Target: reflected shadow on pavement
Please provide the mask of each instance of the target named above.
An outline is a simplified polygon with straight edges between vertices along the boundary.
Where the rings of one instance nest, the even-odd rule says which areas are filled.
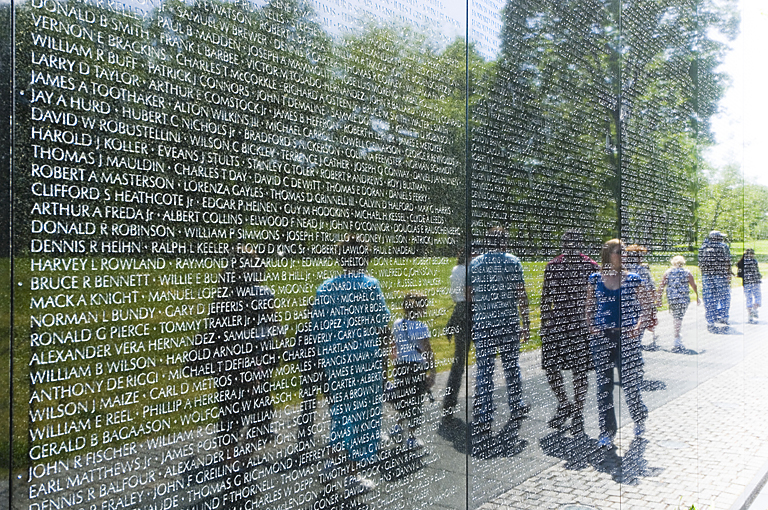
[[[468,454],[467,443],[468,428],[466,422],[456,418],[452,418],[443,421],[438,430],[438,434],[443,438],[452,443],[453,446],[456,451],[462,454]]]
[[[585,435],[573,436],[564,432],[554,432],[538,440],[540,446],[545,455],[559,458],[566,461],[565,469],[578,470],[586,468],[590,466],[597,467],[602,460],[603,456],[597,445],[597,441]]]
[[[591,466],[598,471],[610,474],[614,481],[618,483],[635,485],[641,477],[650,476],[657,476],[663,469],[649,467],[644,457],[648,441],[641,438],[635,438],[630,444],[623,457],[618,455],[618,450],[614,448],[608,450],[599,448],[595,439],[584,436],[573,437],[562,432],[553,432],[539,441],[542,451],[547,455],[559,458],[566,461],[565,468],[571,470],[581,470]]]
[[[644,457],[645,451],[649,441],[641,438],[634,438],[630,444],[623,457],[619,456],[615,448],[604,453],[603,460],[595,467],[600,471],[611,475],[612,479],[617,483],[629,485],[637,485],[640,481],[640,477],[658,476],[663,470],[662,468],[649,467],[647,461]]]
[[[651,391],[659,391],[666,390],[667,386],[665,382],[657,380],[644,380],[640,391],[650,392]]]

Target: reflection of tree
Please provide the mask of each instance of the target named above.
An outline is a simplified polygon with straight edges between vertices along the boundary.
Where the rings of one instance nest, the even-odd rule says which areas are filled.
[[[662,4],[638,3],[623,8],[622,15],[622,62],[622,93],[628,106],[624,124],[625,134],[622,193],[625,198],[623,229],[638,242],[666,247],[695,238],[695,183],[700,177],[699,162],[702,149],[712,142],[710,119],[722,94],[725,78],[715,70],[722,58],[725,45],[716,41],[718,32],[733,37],[736,20],[733,15],[707,2],[670,1]]]
[[[485,62],[471,43],[468,47],[463,38],[454,42],[443,51],[440,57],[442,73],[447,76],[450,84],[449,95],[438,99],[439,106],[452,121],[449,131],[450,135],[448,149],[460,163],[460,170],[457,174],[457,185],[466,187],[460,194],[455,187],[447,186],[439,192],[450,202],[453,214],[449,223],[461,232],[463,237],[460,247],[464,250],[467,240],[463,234],[466,230],[468,196],[471,192],[471,185],[467,187],[467,182],[471,183],[472,179],[467,180],[466,167],[474,168],[475,163],[468,160],[473,152],[467,150],[467,130],[473,133],[472,139],[474,143],[483,120],[473,116],[467,117],[467,109],[474,112],[488,92],[489,83],[493,75],[494,63]]]
[[[570,12],[569,7],[562,6],[562,18],[549,10],[557,7],[544,2],[532,2],[521,8],[509,3],[503,14],[502,47],[495,80],[486,101],[471,113],[488,133],[472,148],[477,177],[473,179],[473,187],[497,190],[497,196],[481,189],[472,192],[488,195],[489,220],[509,225],[513,247],[518,253],[536,253],[548,246],[558,246],[557,238],[563,229],[580,227],[588,232],[601,233],[607,226],[602,218],[611,204],[606,192],[610,175],[609,165],[604,156],[593,148],[604,145],[606,116],[600,104],[600,88],[593,83],[591,73],[609,64],[601,59],[600,49],[589,30],[579,32],[577,28],[567,26],[588,13]],[[499,199],[503,200],[502,218],[492,207]],[[566,40],[567,33],[574,41]],[[478,159],[484,164],[478,168]]]
[[[350,160],[350,167],[363,170],[370,178],[371,205],[353,211],[353,215],[389,218],[382,239],[385,245],[405,247],[401,254],[432,255],[455,238],[460,224],[455,222],[456,207],[462,207],[460,184],[460,168],[463,154],[451,149],[452,132],[461,125],[461,119],[456,118],[451,96],[460,84],[453,80],[458,62],[440,55],[423,36],[406,27],[390,27],[370,25],[362,33],[347,36],[335,51],[335,86],[341,91],[346,91],[344,108],[335,110],[334,116],[338,119],[334,140]]]
[[[130,92],[152,94],[164,102],[140,105],[117,96],[95,94],[108,113],[89,112],[96,126],[76,126],[80,133],[119,141],[117,147],[136,147],[144,138],[100,129],[98,120],[118,120],[171,133],[168,139],[148,143],[149,153],[137,157],[103,143],[86,151],[103,162],[92,185],[103,191],[137,188],[124,175],[129,157],[162,170],[158,174],[174,181],[184,206],[146,206],[153,216],[143,222],[165,221],[181,240],[205,234],[227,242],[237,238],[266,242],[288,255],[310,250],[312,244],[331,242],[322,232],[363,229],[380,245],[400,246],[402,254],[443,253],[463,227],[465,139],[465,108],[470,108],[473,176],[471,193],[476,227],[482,230],[495,223],[506,223],[520,246],[537,252],[554,243],[562,229],[579,226],[600,236],[621,230],[640,241],[667,244],[691,235],[680,226],[693,208],[689,183],[695,180],[699,152],[708,135],[708,118],[718,97],[721,78],[713,71],[721,48],[701,34],[729,20],[712,12],[698,18],[688,3],[627,6],[619,17],[617,5],[581,0],[562,3],[545,0],[505,8],[501,56],[497,62],[485,63],[469,49],[470,96],[466,100],[466,46],[461,40],[440,51],[424,36],[406,27],[372,24],[335,42],[313,21],[313,12],[302,2],[246,8],[222,2],[185,3],[168,0],[142,21],[89,5],[94,16],[120,19],[132,27],[123,39],[141,41],[147,51],[135,52],[128,45],[109,48],[110,60],[99,59],[94,51],[72,57],[92,69],[91,75],[63,74],[77,86],[75,91],[58,90],[43,80],[32,84],[32,33],[47,35],[34,24],[29,3],[17,8],[17,75],[28,95],[18,97],[17,121],[20,142],[30,135],[32,88],[58,97],[86,99],[86,88],[125,68],[126,59],[132,59]],[[199,210],[205,194],[232,200],[214,209],[220,224],[182,215],[182,209]],[[20,225],[28,225],[30,173],[22,171],[17,182]],[[30,143],[20,143],[16,163],[27,169],[33,160]],[[319,197],[337,213],[321,219],[317,209],[302,207]],[[269,225],[251,217],[265,202],[278,223]],[[70,19],[66,22],[114,36],[117,28],[91,26],[85,20]],[[295,244],[287,238],[298,225],[316,234]],[[83,42],[66,33],[50,34],[67,43]]]
[[[125,128],[143,124],[132,120],[126,108],[140,115],[148,110],[132,97],[139,97],[147,104],[153,103],[151,92],[144,87],[148,82],[147,62],[154,56],[151,43],[130,48],[131,38],[115,28],[119,25],[137,40],[150,38],[145,24],[130,14],[115,12],[104,6],[90,5],[81,9],[78,16],[67,16],[68,3],[56,4],[55,8],[38,9],[31,3],[16,5],[15,64],[16,91],[14,165],[14,235],[16,251],[23,252],[30,248],[30,220],[58,222],[66,227],[46,237],[51,239],[75,241],[73,253],[83,254],[91,251],[88,241],[106,241],[121,237],[113,234],[110,228],[117,223],[104,206],[114,204],[105,198],[117,190],[150,191],[139,175],[148,168],[157,169],[158,160],[153,157],[154,145],[144,143],[144,138],[128,134]],[[30,189],[35,182],[47,184],[59,183],[88,189],[90,200],[63,194],[45,198]],[[141,214],[130,221],[135,229],[161,213],[162,207],[141,207]],[[107,225],[107,233],[99,235],[77,227],[87,222]],[[139,244],[147,240],[146,235],[129,235],[125,237]],[[118,34],[122,43],[103,44]],[[110,21],[103,26],[98,20]],[[39,169],[47,164],[46,172]]]
[[[90,183],[104,193],[134,191],[141,186],[125,178],[132,165],[143,165],[175,184],[173,191],[185,197],[176,204],[146,207],[152,214],[141,218],[144,223],[162,223],[175,230],[176,241],[205,237],[225,242],[235,239],[266,241],[285,255],[300,253],[287,236],[298,228],[315,230],[317,235],[301,241],[305,251],[330,231],[348,232],[361,224],[383,244],[407,246],[402,253],[430,253],[456,236],[452,207],[445,210],[447,190],[457,191],[460,154],[448,150],[450,129],[458,127],[461,120],[447,114],[452,86],[443,79],[453,72],[424,36],[402,27],[370,27],[335,44],[317,24],[307,3],[298,1],[258,7],[216,2],[183,2],[168,0],[141,20],[123,17],[104,7],[88,6],[90,19],[118,20],[130,27],[128,31],[75,19],[62,21],[104,37],[120,37],[125,43],[109,46],[100,57],[94,44],[72,58],[93,72],[81,77],[75,69],[61,74],[76,89],[60,91],[46,81],[30,80],[35,67],[29,59],[39,36],[54,36],[68,45],[84,42],[66,32],[49,33],[34,24],[34,8],[27,4],[18,8],[18,75],[27,92],[17,111],[21,135],[29,140],[30,126],[54,128],[47,120],[32,121],[30,100],[38,99],[40,91],[65,100],[85,95],[86,89],[109,81],[111,73],[122,73],[127,58],[131,84],[118,84],[124,95],[94,94],[105,108],[89,114],[96,125],[77,124],[76,131],[95,139],[84,164],[98,173]],[[29,195],[18,193],[21,225],[28,224]],[[16,160],[20,168],[29,168],[34,159],[27,142]],[[106,131],[100,122],[131,124],[130,131]],[[134,132],[136,128],[163,134],[151,140]],[[137,93],[154,98],[141,106],[133,98]],[[29,190],[29,172],[18,182],[20,190]],[[314,205],[332,206],[334,213],[322,215]],[[203,221],[199,213],[211,208],[213,221]],[[425,230],[423,219],[429,215],[437,227]],[[267,224],[261,217],[265,212],[279,220]],[[210,207],[206,195],[224,205]],[[336,186],[349,180],[356,188]],[[144,153],[125,155],[139,146]],[[391,204],[407,203],[393,212]],[[62,142],[49,142],[49,146],[65,147]],[[145,248],[151,239],[142,236]]]
[[[689,237],[681,225],[692,219],[692,194],[687,185],[696,173],[697,143],[708,136],[708,120],[719,97],[720,76],[713,71],[722,47],[708,38],[710,30],[728,25],[730,17],[710,9],[697,15],[697,5],[681,2],[641,2],[620,7],[618,3],[581,0],[558,2],[544,0],[519,6],[509,3],[505,10],[498,80],[490,93],[488,111],[500,112],[488,122],[505,135],[496,147],[500,157],[497,168],[517,190],[508,206],[526,233],[517,237],[534,243],[563,228],[578,226],[602,235],[623,235],[647,243],[664,244]],[[482,107],[474,114],[482,117]]]
[[[170,0],[156,12],[158,29],[155,36],[171,57],[164,65],[189,71],[177,85],[194,89],[191,99],[166,96],[186,128],[183,142],[178,145],[187,160],[184,164],[191,174],[218,185],[221,198],[235,199],[230,205],[215,208],[223,217],[225,239],[256,243],[267,241],[289,255],[287,235],[297,224],[285,221],[293,207],[307,202],[301,198],[316,188],[312,181],[320,180],[311,170],[312,141],[322,148],[325,119],[314,98],[326,87],[329,50],[329,40],[313,20],[313,13],[304,2],[281,2],[278,7],[268,4],[261,9],[237,7],[225,2],[218,3],[202,2],[191,4]],[[195,193],[195,204],[199,209],[201,193]],[[294,193],[279,193],[292,185]],[[228,228],[233,226],[238,229],[234,235]],[[205,20],[205,24],[197,24],[192,20]]]
[[[768,238],[768,228],[766,228],[766,218],[768,214],[768,188],[745,181],[740,169],[734,165],[729,165],[719,170],[707,169],[705,185],[700,190],[700,206],[698,210],[698,219],[702,230],[697,243],[701,243],[710,230],[718,230],[726,233],[730,241],[745,241]]]

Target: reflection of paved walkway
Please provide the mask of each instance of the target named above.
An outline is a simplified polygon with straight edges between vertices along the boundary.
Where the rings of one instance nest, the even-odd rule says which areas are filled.
[[[562,508],[570,504],[603,509],[666,509],[695,503],[698,508],[729,508],[768,459],[768,355],[766,317],[757,325],[745,324],[742,290],[734,288],[730,334],[714,335],[707,332],[703,308],[691,307],[683,329],[686,347],[699,354],[682,355],[664,351],[646,353],[646,381],[660,390],[643,393],[651,411],[647,424],[648,432],[643,440],[634,440],[626,406],[622,404],[623,427],[618,438],[619,449],[613,454],[595,454],[591,445],[575,446],[567,435],[561,437],[537,426],[528,428],[529,454],[539,466],[546,457],[557,461],[539,472],[530,473],[531,465],[521,458],[509,466],[510,471],[523,470],[532,474],[518,484],[508,483],[506,492],[487,501],[481,508],[516,508],[525,509]],[[667,313],[661,313],[660,331],[664,347],[671,347],[671,322]],[[596,435],[595,418],[586,430],[593,439]],[[582,455],[572,454],[581,449]]]

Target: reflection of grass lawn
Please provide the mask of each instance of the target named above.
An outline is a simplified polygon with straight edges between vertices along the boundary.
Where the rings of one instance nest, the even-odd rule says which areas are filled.
[[[768,240],[750,240],[743,243],[733,243],[731,247],[732,254],[736,259],[740,258],[743,253],[743,250],[750,248],[754,249],[756,256],[760,262],[768,263]]]
[[[0,388],[6,389],[0,392],[0,476],[7,475],[7,470],[11,459],[9,439],[10,435],[10,419],[11,395],[9,390],[11,381],[10,376],[10,327],[11,323],[10,296],[11,287],[10,268],[10,261],[6,258],[0,258],[0,333],[2,340],[0,344],[0,358],[3,368],[0,372]]]

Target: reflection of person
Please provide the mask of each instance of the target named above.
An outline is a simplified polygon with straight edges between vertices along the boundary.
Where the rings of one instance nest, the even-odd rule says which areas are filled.
[[[312,316],[312,334],[331,389],[330,407],[331,421],[330,439],[334,454],[339,458],[346,451],[354,473],[363,464],[376,461],[379,444],[384,376],[386,364],[381,343],[387,339],[386,331],[390,316],[379,282],[366,274],[369,252],[369,246],[353,236],[338,246],[338,259],[344,273],[323,282],[317,290]],[[373,482],[355,474],[348,483],[371,489]]]
[[[657,314],[655,303],[656,287],[648,264],[643,262],[643,258],[648,251],[646,247],[635,244],[626,247],[626,258],[624,262],[624,267],[627,272],[637,274],[641,279],[647,291],[645,294],[651,301],[643,303],[643,307],[649,314],[648,324],[644,324],[644,329],[647,329],[652,335],[652,341],[646,350],[658,350],[657,343],[658,337],[655,330],[658,323]],[[639,333],[640,340],[642,340],[643,330]]]
[[[685,268],[685,258],[678,255],[671,259],[671,267],[664,272],[658,294],[657,306],[661,306],[665,287],[670,312],[673,318],[674,332],[674,344],[673,351],[679,352],[684,350],[684,346],[681,339],[681,325],[687,309],[690,303],[690,292],[689,287],[693,289],[696,294],[697,306],[700,302],[697,285],[691,272]]]
[[[702,289],[705,314],[709,332],[717,332],[716,322],[727,325],[729,320],[731,265],[731,258],[730,251],[722,233],[718,231],[711,231],[699,251],[699,265],[702,276]]]
[[[423,400],[429,389],[434,384],[436,372],[428,325],[418,319],[426,315],[427,297],[417,292],[407,292],[403,301],[404,318],[395,321],[392,331],[395,347],[393,354],[395,370],[395,380],[393,404],[399,415],[398,424],[408,430],[408,447],[413,448],[422,444],[416,439],[415,432],[421,425]]]
[[[571,432],[576,435],[583,434],[583,411],[588,385],[588,371],[593,367],[589,345],[589,328],[585,315],[586,290],[589,276],[599,270],[598,264],[579,251],[584,242],[580,233],[568,231],[562,237],[563,253],[548,263],[545,269],[541,301],[542,368],[546,371],[548,382],[559,402],[555,415],[549,422],[550,427],[560,429],[571,416]],[[569,402],[561,370],[569,370],[573,372],[574,404]]]
[[[446,423],[451,420],[456,409],[461,382],[465,369],[469,347],[468,316],[468,308],[466,286],[467,268],[465,255],[463,251],[459,253],[457,264],[452,270],[450,277],[450,294],[455,304],[453,312],[446,325],[446,335],[449,341],[453,337],[455,344],[454,358],[446,386],[446,394],[443,404],[443,419]]]
[[[518,258],[506,252],[508,236],[504,229],[495,226],[486,234],[485,241],[488,252],[474,259],[469,266],[470,281],[472,288],[472,337],[475,343],[477,371],[473,410],[473,440],[476,446],[472,451],[482,455],[489,439],[495,407],[493,400],[494,386],[493,378],[496,355],[500,355],[507,386],[507,397],[511,418],[506,429],[512,444],[517,438],[519,420],[527,411],[523,408],[519,354],[520,341],[527,342],[529,337],[529,319],[528,298],[525,290],[522,264]],[[522,317],[522,329],[519,323]]]
[[[217,355],[215,360],[218,401],[220,408],[221,433],[240,433],[241,428],[247,425],[251,427],[248,437],[252,440],[270,441],[273,437],[270,425],[275,412],[270,397],[272,372],[279,362],[274,340],[280,338],[282,334],[276,311],[273,292],[267,287],[261,285],[264,275],[263,262],[253,254],[241,251],[238,256],[232,259],[233,274],[224,281],[215,301],[210,305],[210,314],[207,320],[208,328],[212,333]],[[228,457],[234,450],[234,444],[229,445]],[[249,408],[242,404],[249,400]]]
[[[643,362],[639,336],[645,319],[642,303],[647,302],[646,290],[639,275],[623,271],[622,254],[624,247],[620,240],[613,239],[605,243],[601,252],[601,271],[590,275],[587,290],[586,311],[592,337],[591,345],[596,375],[600,435],[598,443],[601,447],[612,447],[617,428],[613,397],[614,379],[614,368],[618,369],[619,381],[624,391],[631,416],[635,424],[635,435],[640,436],[644,433],[647,410],[640,395],[643,370]]]
[[[758,316],[758,309],[761,305],[761,274],[759,270],[758,262],[755,257],[755,253],[753,249],[747,249],[742,257],[737,264],[737,275],[742,278],[747,310],[749,315],[749,323],[756,323]]]

